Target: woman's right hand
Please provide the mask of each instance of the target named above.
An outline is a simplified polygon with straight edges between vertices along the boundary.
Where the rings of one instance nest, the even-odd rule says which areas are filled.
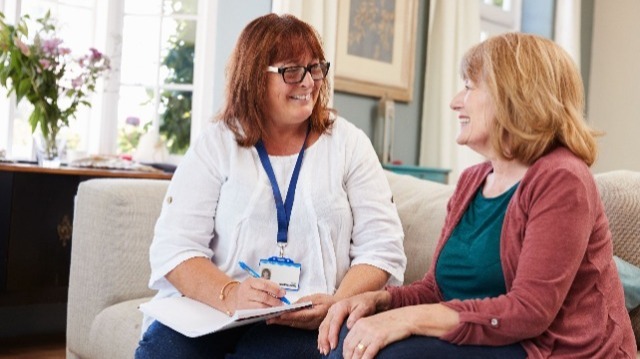
[[[346,325],[350,330],[358,319],[372,315],[379,311],[384,310],[389,306],[391,299],[390,294],[384,290],[379,291],[369,292],[364,293],[338,301],[330,307],[326,316],[319,327],[318,342],[318,347],[321,352],[326,354],[337,347],[341,327],[345,319],[347,320]]]
[[[238,285],[233,286],[229,292],[225,301],[229,307],[228,309],[232,314],[238,309],[245,309],[264,308],[284,305],[280,298],[286,295],[286,291],[276,283],[272,281],[260,278],[255,278],[251,277],[244,280]]]

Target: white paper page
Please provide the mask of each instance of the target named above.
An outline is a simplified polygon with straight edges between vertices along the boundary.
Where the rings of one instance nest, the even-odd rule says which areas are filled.
[[[260,309],[237,310],[233,317],[229,317],[224,313],[205,304],[187,297],[169,297],[141,304],[139,309],[144,313],[188,337],[195,337],[238,326],[249,324],[277,316],[286,312],[312,307],[311,302],[307,302]]]

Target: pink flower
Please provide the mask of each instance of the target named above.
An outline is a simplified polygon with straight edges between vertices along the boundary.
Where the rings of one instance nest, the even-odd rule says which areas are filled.
[[[48,39],[44,41],[43,41],[41,46],[43,51],[46,55],[55,56],[59,54],[60,52],[58,48],[61,43],[64,42],[60,39],[58,38],[51,38],[53,39]]]
[[[90,48],[91,54],[91,60],[95,62],[100,60],[101,58],[102,60],[103,55],[101,52],[94,48]]]
[[[30,51],[27,45],[23,42],[17,37],[15,37],[14,40],[15,45],[16,45],[25,56],[30,56]]]
[[[48,59],[44,59],[44,58],[39,60],[40,65],[45,69],[49,69],[51,67],[51,63]]]
[[[79,76],[71,80],[72,86],[75,90],[76,89],[80,88],[84,83],[84,80],[82,76]]]
[[[132,126],[136,127],[140,125],[140,120],[138,117],[132,116],[130,116],[126,118],[126,124],[128,124]]]

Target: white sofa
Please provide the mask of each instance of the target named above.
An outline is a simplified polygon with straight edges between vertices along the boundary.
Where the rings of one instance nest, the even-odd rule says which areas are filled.
[[[146,287],[149,276],[148,248],[152,238],[153,229],[169,181],[133,179],[96,179],[81,183],[76,200],[67,317],[67,358],[132,358],[139,338],[142,315],[137,309],[139,304],[148,300],[155,293]],[[447,201],[453,191],[453,186],[417,179],[413,177],[386,172],[405,232],[405,251],[408,257],[408,267],[404,278],[407,283],[422,277],[428,268],[444,219]],[[640,265],[640,173],[620,171],[597,176],[607,208],[612,212],[612,233],[624,238],[624,246],[616,245],[616,250],[628,251],[632,254],[616,253],[628,260]],[[629,207],[629,201],[636,212],[633,217],[618,212]],[[638,326],[638,309],[634,315]]]

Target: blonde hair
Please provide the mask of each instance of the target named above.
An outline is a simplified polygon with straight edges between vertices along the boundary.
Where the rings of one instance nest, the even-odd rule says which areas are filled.
[[[552,41],[536,35],[517,33],[508,33],[490,38],[475,46],[466,53],[461,63],[461,73],[464,78],[475,82],[484,80],[495,105],[495,118],[491,142],[497,153],[506,159],[515,159],[530,165],[546,153],[559,146],[564,146],[591,167],[597,156],[596,136],[601,134],[587,126],[584,117],[584,93],[582,79],[575,64],[566,51]]]

